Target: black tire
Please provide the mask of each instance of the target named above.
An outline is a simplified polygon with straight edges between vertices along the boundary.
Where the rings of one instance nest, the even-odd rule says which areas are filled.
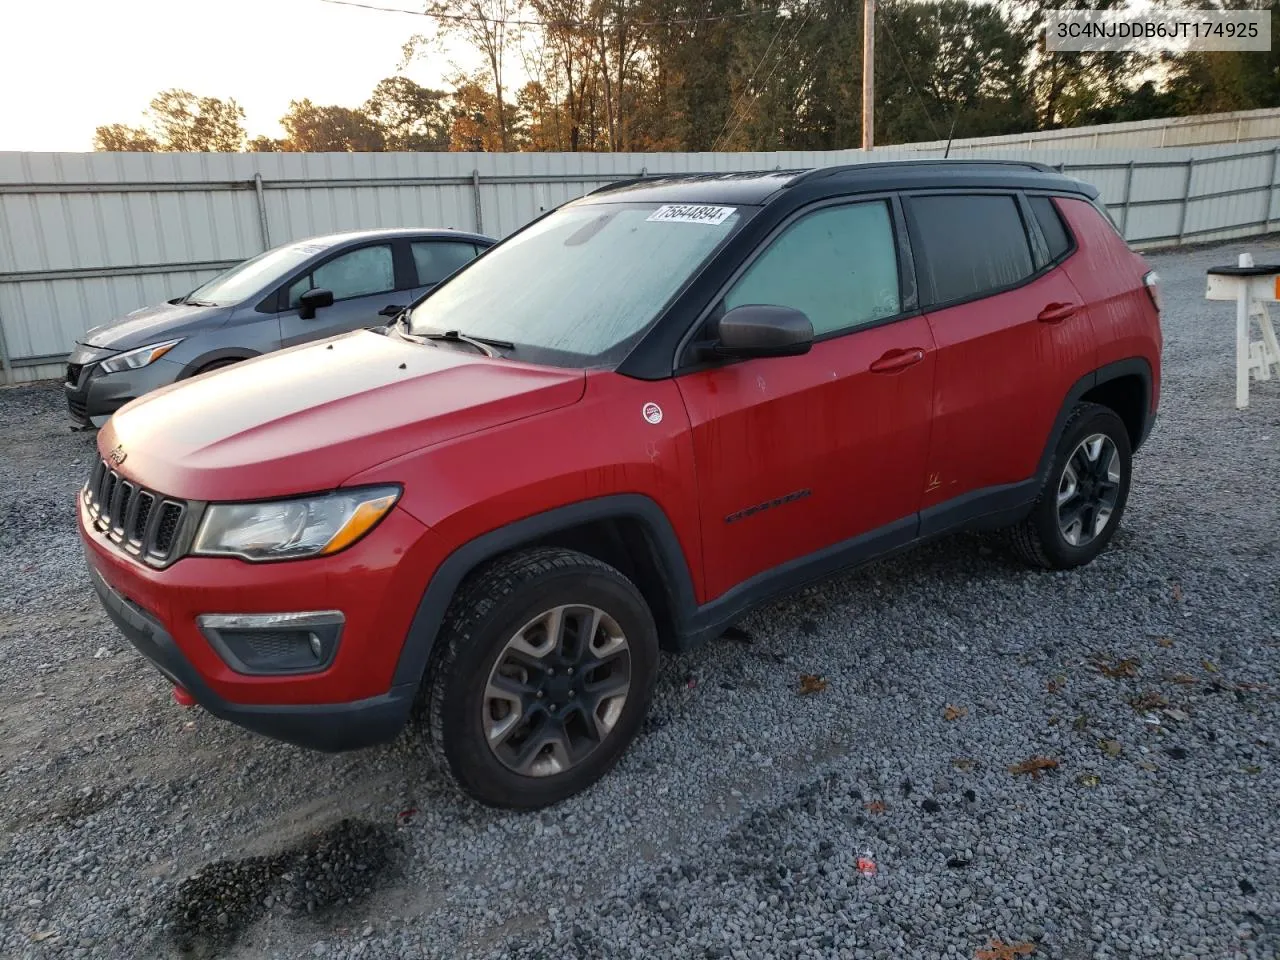
[[[191,377],[199,376],[234,364],[240,362],[239,358],[223,358],[225,359],[216,360],[204,365],[191,374]]]
[[[544,546],[519,551],[496,560],[470,576],[459,589],[446,613],[426,680],[424,711],[431,744],[438,761],[461,789],[484,805],[531,810],[553,804],[587,788],[611,769],[637,734],[645,715],[657,675],[658,641],[652,614],[636,586],[613,567],[582,553]],[[484,729],[492,701],[486,700],[486,688],[500,656],[505,656],[508,641],[526,625],[554,607],[576,604],[589,605],[603,611],[622,631],[629,649],[629,686],[615,723],[593,748],[564,771],[537,776],[521,774],[505,765],[488,741]],[[537,720],[542,718],[535,708],[527,714]]]
[[[1130,487],[1132,467],[1132,451],[1127,429],[1117,414],[1107,407],[1083,402],[1074,409],[1059,440],[1042,490],[1028,517],[1012,529],[1012,542],[1024,560],[1032,565],[1047,569],[1065,570],[1089,563],[1107,546],[1121,522]],[[1085,542],[1071,543],[1061,521],[1058,500],[1069,461],[1085,440],[1099,435],[1107,438],[1117,454],[1120,474],[1109,516],[1101,530]]]

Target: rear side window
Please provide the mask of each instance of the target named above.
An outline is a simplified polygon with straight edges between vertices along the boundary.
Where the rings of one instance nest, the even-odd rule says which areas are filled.
[[[816,337],[865,324],[901,312],[896,247],[887,203],[879,201],[826,208],[810,214],[791,225],[755,260],[724,298],[725,310],[750,303],[789,307],[803,312],[810,318]]]
[[[917,260],[921,283],[921,294],[927,304],[936,304],[977,297],[1014,284],[1032,275],[1034,270],[1029,241],[1013,195],[946,195],[909,198],[907,206],[913,248],[924,255]]]
[[[473,244],[450,241],[415,241],[411,245],[419,286],[437,284],[475,257],[478,252]]]
[[[1029,201],[1041,231],[1044,236],[1048,246],[1049,260],[1055,261],[1067,253],[1071,246],[1071,240],[1051,198],[1044,196],[1031,196]]]

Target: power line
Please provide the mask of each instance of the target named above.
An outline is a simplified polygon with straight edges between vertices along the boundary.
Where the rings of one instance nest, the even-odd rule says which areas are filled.
[[[598,24],[588,21],[560,20],[536,20],[493,18],[480,15],[448,14],[423,10],[418,11],[401,8],[379,6],[354,0],[319,0],[319,2],[385,13],[400,14],[450,22],[474,22],[508,26],[541,27],[562,27],[595,28]],[[632,27],[645,27],[720,22],[754,17],[772,12],[763,10],[704,17],[679,18],[651,21],[639,21],[631,23]]]
[[[735,101],[716,140],[713,144],[713,151],[717,149],[731,121],[735,119],[739,109],[749,94],[751,85],[785,26],[787,21],[779,16],[779,25],[744,86],[741,94]]]
[[[766,87],[806,26],[814,8],[810,4],[805,16],[783,50],[779,54],[772,69],[761,84],[762,89]],[[730,141],[748,115],[745,110],[726,138],[726,144]],[[759,100],[759,94],[755,99]]]
[[[905,73],[912,90],[919,101],[924,115],[935,135],[936,140],[942,139],[925,103],[922,95],[912,76],[904,58],[889,26],[882,14],[881,8],[877,5],[876,12],[876,18],[887,34]]]

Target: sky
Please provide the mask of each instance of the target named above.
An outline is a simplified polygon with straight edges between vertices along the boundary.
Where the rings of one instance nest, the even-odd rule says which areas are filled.
[[[150,100],[161,90],[176,87],[201,95],[235,99],[245,110],[248,135],[282,136],[278,121],[292,99],[310,98],[314,103],[359,107],[380,79],[397,74],[403,45],[414,33],[431,32],[433,23],[425,18],[332,5],[321,0],[0,0],[0,150],[91,151],[94,128],[112,122],[138,125]],[[433,51],[410,65],[402,73],[424,85],[440,86],[456,65],[474,69],[468,50]],[[415,0],[367,0],[376,5],[423,9]]]

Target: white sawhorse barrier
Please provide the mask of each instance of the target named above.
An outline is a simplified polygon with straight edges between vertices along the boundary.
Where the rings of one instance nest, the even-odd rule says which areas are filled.
[[[1255,265],[1250,254],[1240,254],[1238,266],[1213,267],[1208,271],[1206,298],[1210,300],[1230,300],[1236,302],[1236,405],[1237,409],[1248,407],[1249,377],[1260,381],[1269,380],[1274,376],[1280,378],[1280,348],[1266,303],[1280,302],[1280,265]],[[1256,318],[1262,337],[1257,341],[1252,340],[1252,322]]]

